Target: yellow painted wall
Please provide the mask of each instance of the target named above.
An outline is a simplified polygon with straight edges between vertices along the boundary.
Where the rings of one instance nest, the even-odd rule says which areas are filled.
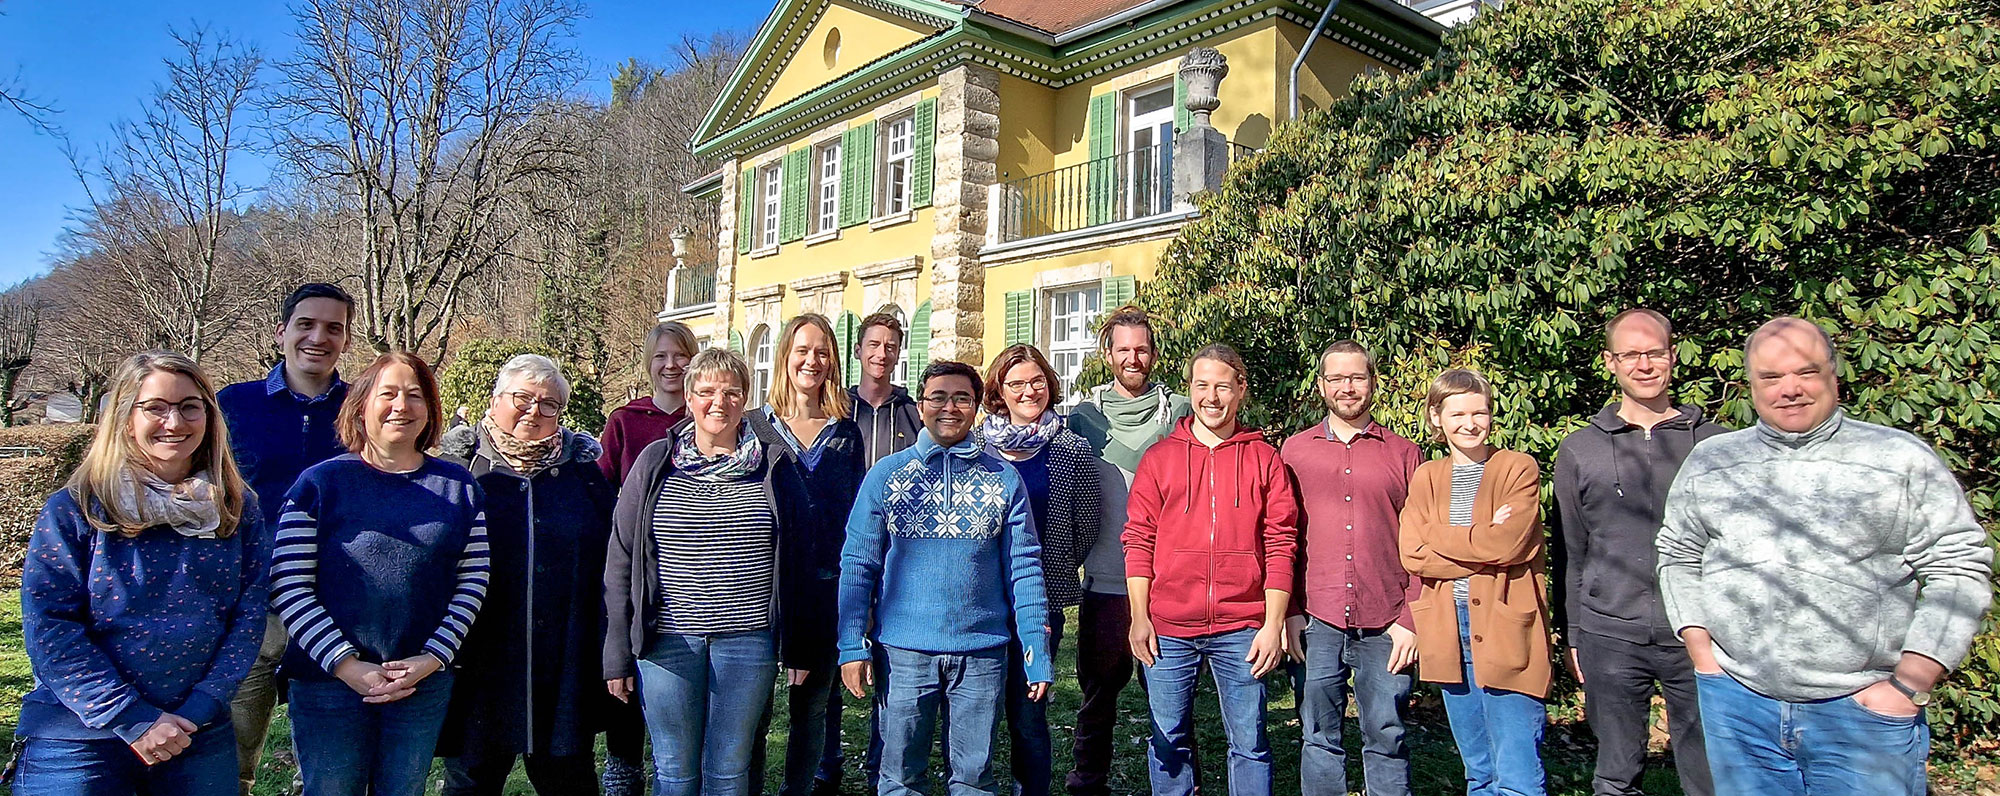
[[[1048,171],[1052,168],[1054,153],[1074,146],[1077,139],[1065,132],[1057,114],[1048,112],[1056,103],[1057,92],[1045,86],[1011,75],[1002,75],[999,87],[1001,107],[997,165],[1001,180],[1005,181]]]
[[[1323,38],[1309,54],[1300,75],[1301,113],[1326,106],[1335,98],[1347,96],[1351,80],[1369,66],[1393,72],[1395,68],[1332,40]],[[1273,118],[1282,119],[1288,111],[1289,95],[1286,85],[1291,64],[1310,34],[1310,28],[1283,21],[1274,21],[1277,35],[1273,52],[1278,59],[1278,69],[1274,72],[1278,94],[1277,112]],[[1234,59],[1232,55],[1232,78],[1234,69]]]
[[[912,21],[866,9],[830,1],[791,59],[783,66],[771,88],[761,100],[755,113],[763,113],[883,56],[933,34],[936,30]],[[838,34],[837,56],[829,57],[828,38]]]

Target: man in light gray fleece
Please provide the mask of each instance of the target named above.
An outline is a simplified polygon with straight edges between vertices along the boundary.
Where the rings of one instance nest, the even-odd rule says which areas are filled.
[[[1930,736],[1922,711],[1936,682],[1965,656],[1990,600],[1988,573],[1993,554],[1956,479],[1928,445],[1909,433],[1848,418],[1838,405],[1837,360],[1831,340],[1819,326],[1797,318],[1778,318],[1760,327],[1745,344],[1746,366],[1758,424],[1696,445],[1670,488],[1658,542],[1660,591],[1669,620],[1684,642],[1697,674],[1702,723],[1717,794],[1728,796],[1922,796]]]

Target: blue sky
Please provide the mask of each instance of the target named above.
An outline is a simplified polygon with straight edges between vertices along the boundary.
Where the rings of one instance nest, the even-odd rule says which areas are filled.
[[[261,46],[268,61],[282,59],[290,50],[291,21],[282,0],[0,0],[0,80],[14,75],[31,96],[62,109],[55,119],[82,151],[93,154],[106,139],[115,120],[135,116],[140,102],[165,75],[164,59],[173,53],[169,29],[204,25]],[[86,200],[57,142],[9,112],[0,113],[0,288],[45,271],[70,212]],[[775,1],[694,2],[689,0],[584,0],[588,16],[577,27],[576,44],[590,63],[589,78],[581,89],[605,97],[612,66],[631,56],[662,63],[683,32],[704,33],[713,29],[755,30]],[[263,163],[253,159],[244,175],[246,185],[261,183]]]

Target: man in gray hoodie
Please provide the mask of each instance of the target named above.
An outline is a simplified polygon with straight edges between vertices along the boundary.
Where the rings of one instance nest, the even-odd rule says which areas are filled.
[[[1650,702],[1656,682],[1667,703],[1675,765],[1686,796],[1713,796],[1713,789],[1702,739],[1694,670],[1663,609],[1656,580],[1655,542],[1671,482],[1695,444],[1728,430],[1705,420],[1699,407],[1673,405],[1670,387],[1675,360],[1669,319],[1648,308],[1620,312],[1606,326],[1602,363],[1617,384],[1620,397],[1563,441],[1554,464],[1554,488],[1560,516],[1555,611],[1566,642],[1571,672],[1584,687],[1587,719],[1598,740],[1593,796],[1639,796],[1647,749]]]
[[[1671,487],[1657,543],[1661,597],[1696,671],[1709,760],[1718,794],[1916,796],[1926,793],[1925,766],[1931,736],[1922,714],[1935,684],[1966,655],[1988,604],[1991,551],[1957,481],[1929,445],[1908,433],[1847,417],[1838,405],[1837,358],[1828,333],[1802,318],[1778,318],[1761,326],[1744,345],[1756,426],[1701,442],[1689,456]]]

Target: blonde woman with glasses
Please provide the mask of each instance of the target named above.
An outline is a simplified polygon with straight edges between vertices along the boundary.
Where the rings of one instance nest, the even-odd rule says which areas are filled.
[[[269,540],[257,502],[237,471],[211,383],[195,363],[178,353],[149,351],[126,360],[111,380],[108,411],[74,476],[46,504],[33,530],[22,573],[23,632],[36,688],[23,698],[11,779],[14,793],[30,796],[81,794],[222,794],[237,789],[236,744],[227,706],[258,653],[265,626]]]

